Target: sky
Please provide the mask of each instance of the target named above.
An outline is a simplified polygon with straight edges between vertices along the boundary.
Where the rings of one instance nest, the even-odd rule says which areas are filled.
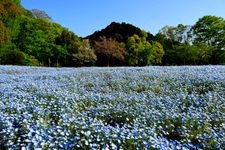
[[[79,36],[84,37],[104,28],[112,22],[124,22],[132,24],[150,33],[155,34],[163,27],[167,25],[173,26],[177,26],[178,24],[191,25],[195,24],[198,20],[200,18],[206,15],[213,15],[225,18],[225,0],[22,0],[22,6],[28,10],[33,9],[37,9],[45,11],[52,19],[53,21],[58,23],[72,31]]]

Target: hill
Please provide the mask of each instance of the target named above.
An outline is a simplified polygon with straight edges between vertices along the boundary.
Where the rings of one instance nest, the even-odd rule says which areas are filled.
[[[104,36],[108,38],[110,37],[117,40],[119,42],[123,42],[125,43],[129,37],[133,36],[135,34],[139,36],[143,36],[143,30],[140,29],[140,28],[128,23],[122,22],[123,23],[113,22],[103,29],[99,31],[97,31],[90,35],[84,38],[87,38],[91,40],[97,40],[100,38],[98,37]],[[154,36],[152,34],[148,33],[147,32],[148,38],[147,36],[148,40],[154,39],[153,38]]]

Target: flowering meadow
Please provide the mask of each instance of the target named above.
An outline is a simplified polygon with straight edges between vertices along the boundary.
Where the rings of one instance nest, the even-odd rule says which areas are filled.
[[[129,150],[140,149],[160,149],[164,150],[173,149],[225,149],[225,66],[196,66],[166,67],[129,67],[99,68],[95,67],[87,68],[56,68],[34,67],[6,66],[0,66],[0,149],[24,150],[33,149],[99,149],[110,150],[125,149]]]

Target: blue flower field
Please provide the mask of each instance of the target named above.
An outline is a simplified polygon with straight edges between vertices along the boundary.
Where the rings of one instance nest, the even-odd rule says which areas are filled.
[[[107,150],[161,149],[159,150],[180,149],[184,150],[193,149],[225,149],[225,66],[194,66],[154,67],[122,67],[102,68],[98,67],[84,68],[56,68],[34,67],[8,66],[0,66],[0,149],[22,150],[39,149],[91,149],[96,150],[100,149]]]

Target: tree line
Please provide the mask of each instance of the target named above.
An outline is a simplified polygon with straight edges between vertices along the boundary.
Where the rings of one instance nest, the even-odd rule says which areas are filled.
[[[2,0],[0,3],[0,64],[24,65],[47,66],[64,66],[68,67],[75,66],[135,66],[158,65],[196,65],[221,64],[225,64],[225,21],[222,17],[212,16],[204,16],[197,21],[194,25],[186,25],[180,24],[176,26],[164,26],[155,36],[148,32],[144,31],[139,28],[127,23],[119,23],[113,22],[104,29],[86,37],[82,38],[59,24],[52,21],[51,17],[43,11],[35,9],[27,10],[22,7],[19,0]]]

